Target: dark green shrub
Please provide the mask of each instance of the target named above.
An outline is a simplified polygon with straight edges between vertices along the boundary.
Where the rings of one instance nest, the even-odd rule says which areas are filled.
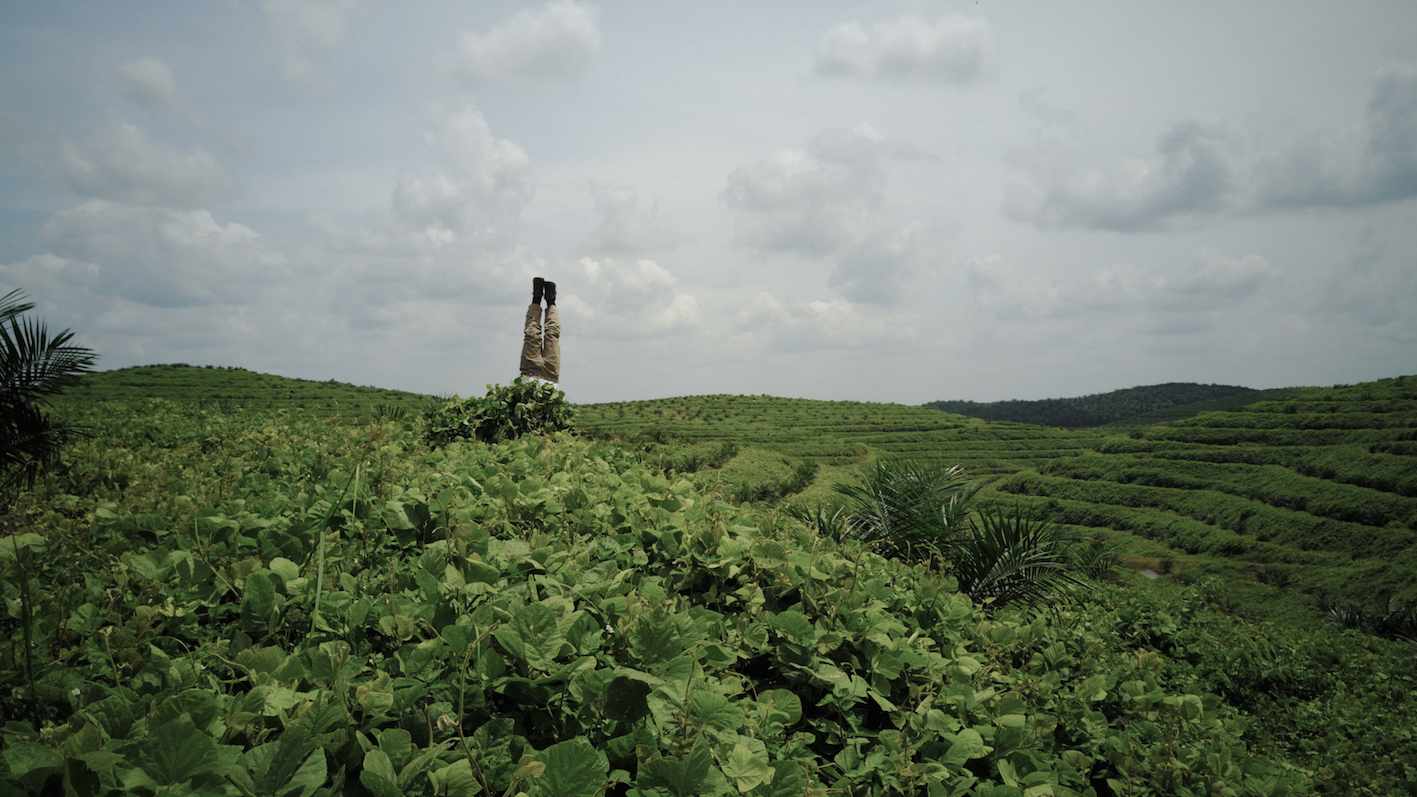
[[[462,399],[455,397],[443,401],[425,411],[425,439],[436,447],[460,439],[473,439],[490,443],[515,439],[526,434],[542,434],[571,429],[576,409],[565,399],[565,393],[549,383],[517,377],[509,386],[489,385],[487,396]]]

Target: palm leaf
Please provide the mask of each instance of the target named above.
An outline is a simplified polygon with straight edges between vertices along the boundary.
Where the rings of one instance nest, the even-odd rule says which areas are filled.
[[[992,599],[995,606],[1013,603],[1037,605],[1063,594],[1068,588],[1085,584],[1077,577],[1078,565],[1069,550],[1069,541],[1049,522],[1026,517],[1016,506],[1011,515],[999,508],[981,515],[978,522],[971,522],[971,532],[957,546],[953,570],[962,591],[977,600]]]
[[[878,460],[866,474],[861,484],[838,484],[833,489],[848,499],[848,536],[868,542],[881,544],[908,558],[923,559],[935,556],[947,557],[963,527],[970,500],[978,488],[970,483],[960,466],[947,467],[938,463],[912,460]]]
[[[51,398],[79,382],[81,375],[91,370],[95,358],[92,350],[71,344],[72,333],[65,330],[51,337],[44,323],[20,317],[34,304],[23,302],[20,291],[12,291],[0,299],[0,492],[7,491],[16,484],[32,484],[41,470],[57,461],[59,448],[84,431],[78,427],[53,421],[40,410]]]

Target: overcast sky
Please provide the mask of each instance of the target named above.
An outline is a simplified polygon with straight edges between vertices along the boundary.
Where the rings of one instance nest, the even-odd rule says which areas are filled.
[[[106,368],[173,362],[238,366],[290,376],[466,396],[514,378],[532,276],[555,280],[564,321],[562,386],[577,403],[730,392],[910,403],[1071,396],[1174,380],[1272,387],[1331,384],[1417,373],[1417,3],[1397,2],[733,2],[359,2],[355,0],[268,0],[264,2],[3,3],[0,11],[0,292],[23,288],[52,328],[70,327]]]

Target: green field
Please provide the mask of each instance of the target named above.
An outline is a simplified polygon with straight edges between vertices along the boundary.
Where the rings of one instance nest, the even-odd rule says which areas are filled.
[[[227,411],[284,409],[318,411],[329,417],[340,417],[361,421],[375,408],[404,407],[410,411],[419,410],[428,397],[419,394],[373,387],[361,387],[332,380],[321,382],[259,373],[240,368],[194,367],[183,364],[132,367],[91,374],[65,397],[69,402],[119,401],[138,399],[159,399],[182,402],[196,402]]]
[[[0,633],[0,786],[12,794],[291,795],[844,795],[1399,794],[1417,785],[1417,684],[1411,643],[1329,626],[1320,602],[1412,595],[1417,377],[1386,380],[1116,433],[993,423],[919,407],[715,395],[580,407],[579,434],[430,448],[422,437],[423,396],[228,370],[163,366],[93,374],[54,411],[93,432],[0,514],[0,571],[6,603]],[[1019,503],[1080,533],[1104,538],[1134,567],[1165,571],[1155,581],[1126,570],[1038,613],[974,603],[941,571],[888,558],[795,521],[786,504],[825,506],[862,465],[896,456],[962,464],[987,485],[983,506]]]
[[[1314,625],[1323,622],[1328,605],[1417,598],[1417,376],[1344,388],[1266,391],[1289,399],[1200,412],[1224,399],[1172,408],[1176,414],[1194,414],[1165,424],[1071,431],[1009,422],[991,422],[919,407],[746,396],[702,396],[584,407],[582,425],[588,435],[633,443],[665,467],[695,474],[700,484],[780,484],[801,462],[822,466],[814,481],[790,497],[799,504],[831,500],[830,484],[852,478],[855,466],[876,457],[913,457],[959,464],[990,485],[986,495],[1017,500],[1083,535],[1109,538],[1136,568],[1163,567],[1179,578],[1225,575],[1248,612]],[[742,453],[717,469],[701,467],[702,460],[731,441]]]

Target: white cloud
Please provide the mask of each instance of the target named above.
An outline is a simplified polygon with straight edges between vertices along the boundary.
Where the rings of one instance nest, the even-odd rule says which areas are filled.
[[[920,241],[923,225],[900,219],[885,211],[886,161],[891,158],[922,159],[929,155],[908,143],[888,139],[864,123],[853,131],[827,130],[817,135],[805,149],[782,149],[770,160],[733,170],[721,199],[736,212],[735,237],[738,244],[769,252],[779,252],[829,260],[835,265],[827,282],[851,301],[888,304],[899,300],[923,253]]]
[[[331,84],[322,64],[343,35],[351,16],[358,6],[357,0],[263,0],[262,7],[269,35],[268,54],[286,81],[293,85],[307,89],[326,89]]]
[[[208,211],[126,206],[101,200],[90,200],[54,214],[40,233],[62,257],[41,263],[62,274],[72,284],[85,284],[97,295],[120,297],[155,307],[182,307],[218,304],[241,304],[251,300],[260,286],[284,274],[287,259],[253,229],[235,222],[220,224]]]
[[[590,251],[634,254],[675,249],[686,240],[684,236],[662,225],[654,208],[644,209],[640,207],[637,193],[630,186],[613,186],[591,181],[590,190],[596,213],[600,216],[600,224],[583,240],[583,247]]]
[[[464,106],[446,112],[425,137],[435,168],[423,175],[403,174],[397,178],[387,210],[367,213],[360,223],[348,223],[322,213],[311,218],[319,242],[310,255],[311,266],[329,275],[327,291],[335,317],[350,327],[384,329],[415,325],[452,307],[465,314],[472,308],[516,304],[529,289],[531,277],[542,270],[543,262],[529,249],[517,243],[521,212],[534,193],[529,177],[530,157],[517,143],[497,137],[476,107]]]
[[[1212,250],[1202,248],[1195,253],[1193,268],[1173,276],[1167,286],[1176,296],[1200,302],[1209,302],[1214,300],[1233,301],[1245,300],[1254,296],[1263,285],[1279,275],[1279,269],[1257,254],[1250,254],[1236,258],[1228,257]]]
[[[1005,319],[1045,317],[1053,313],[1058,305],[1060,290],[1052,281],[1042,274],[1024,270],[1002,256],[995,254],[971,259],[965,267],[966,279],[976,304]]]
[[[1161,230],[1223,214],[1262,214],[1307,207],[1357,207],[1401,201],[1417,195],[1417,66],[1393,63],[1381,69],[1372,82],[1366,116],[1359,135],[1304,135],[1287,142],[1256,141],[1218,122],[1190,118],[1173,124],[1157,144],[1155,158],[1132,158],[1107,168],[1078,169],[1069,153],[1049,144],[1014,150],[1010,161],[1028,175],[1006,187],[1005,210],[1013,218],[1044,227],[1073,227],[1128,232]]]
[[[120,64],[119,72],[124,81],[124,95],[146,110],[166,112],[175,110],[182,104],[170,66],[160,59],[149,57],[142,57]]]
[[[1365,153],[1365,167],[1358,199],[1376,202],[1401,200],[1417,195],[1417,64],[1390,64],[1376,75],[1368,106],[1367,120],[1369,136]]]
[[[429,177],[401,175],[392,199],[393,218],[405,229],[421,232],[428,229],[442,230],[457,236],[469,236],[509,243],[513,240],[521,211],[535,192],[529,180],[530,157],[518,144],[495,137],[481,111],[469,106],[447,113],[426,140],[441,171]]]
[[[1195,250],[1189,263],[1167,268],[1149,268],[1127,262],[1099,266],[1081,274],[1059,278],[1015,264],[996,254],[973,259],[964,268],[976,305],[1001,319],[1039,319],[1098,318],[1120,315],[1154,320],[1176,329],[1188,326],[1177,319],[1178,314],[1202,318],[1224,309],[1238,307],[1251,300],[1281,272],[1258,253],[1233,258],[1208,249]],[[1160,320],[1156,314],[1171,314]]]
[[[601,39],[597,8],[570,0],[559,0],[536,10],[523,10],[485,32],[466,31],[459,39],[456,71],[461,78],[475,85],[524,85],[577,77],[589,69],[600,49]]]
[[[1158,143],[1156,159],[1132,159],[1106,170],[1054,173],[1035,168],[1032,185],[1011,184],[1006,191],[1005,209],[1011,217],[1043,226],[1081,227],[1126,231],[1157,229],[1185,217],[1215,212],[1223,207],[1233,180],[1233,146],[1225,130],[1215,123],[1191,119],[1175,123]],[[1025,164],[1024,157],[1015,157],[1016,164]]]
[[[79,142],[61,141],[59,145],[59,173],[65,183],[81,195],[132,204],[194,208],[232,199],[240,193],[236,180],[204,149],[196,147],[183,151],[162,143],[149,141],[143,128],[116,120],[92,132]]]
[[[575,318],[587,337],[646,338],[693,331],[701,325],[703,316],[696,297],[677,290],[678,280],[664,267],[649,259],[624,260],[583,258],[569,280],[558,279],[558,305],[564,306],[567,317]]]
[[[850,77],[898,82],[966,85],[979,80],[988,67],[993,48],[991,28],[986,20],[955,15],[941,16],[932,23],[908,13],[895,19],[877,21],[867,30],[856,20],[837,25],[826,33],[819,44],[814,67],[818,75],[832,77]]]
[[[1319,297],[1311,310],[1319,317],[1368,330],[1387,333],[1400,340],[1417,341],[1417,270],[1412,267],[1417,254],[1409,243],[1405,249],[1384,226],[1369,224],[1361,229],[1350,255],[1332,268],[1320,285]]]
[[[783,352],[799,352],[835,349],[855,349],[915,339],[919,332],[919,319],[905,314],[877,307],[865,306],[838,299],[827,301],[784,302],[767,293],[759,293],[734,319],[729,335],[735,345],[755,358]]]

